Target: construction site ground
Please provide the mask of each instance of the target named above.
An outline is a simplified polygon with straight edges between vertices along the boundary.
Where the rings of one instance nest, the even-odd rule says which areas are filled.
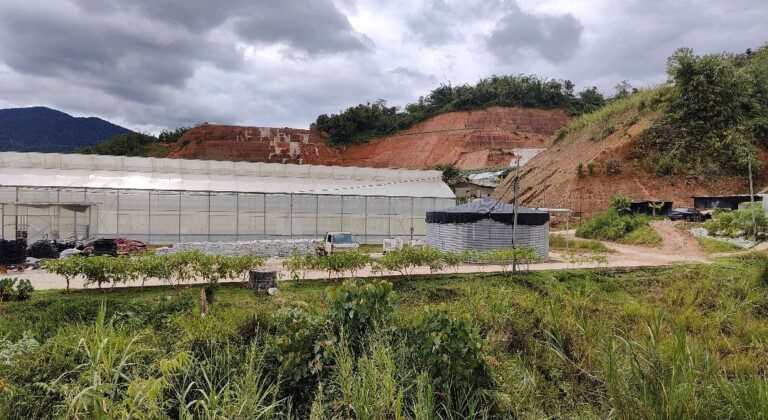
[[[549,261],[530,265],[524,268],[531,270],[594,269],[622,269],[665,266],[682,263],[710,263],[715,258],[738,254],[733,253],[706,255],[694,236],[678,227],[676,223],[669,221],[655,221],[650,223],[662,237],[662,245],[658,247],[643,247],[607,242],[602,242],[615,252],[603,254],[607,261],[575,263],[564,261],[563,255],[569,253],[569,250],[551,250]],[[67,288],[65,278],[43,270],[29,270],[22,273],[12,272],[2,275],[10,277],[28,278],[36,290],[59,289]],[[508,270],[508,267],[492,265],[466,264],[455,268],[446,268],[439,272],[443,274],[493,273]],[[291,274],[282,267],[282,258],[270,258],[263,269],[277,271],[280,280],[291,280]],[[357,277],[390,277],[402,275],[396,272],[374,273],[369,268],[356,272]],[[301,279],[322,281],[328,279],[328,272],[307,271],[300,274]],[[96,285],[85,285],[83,279],[78,278],[71,281],[71,289],[96,288]],[[146,282],[145,286],[166,286],[170,283],[157,279],[152,279]],[[434,274],[426,267],[415,268],[412,275]],[[114,287],[141,287],[141,282],[128,282]],[[768,249],[768,243],[762,243],[751,251],[758,251]],[[561,235],[574,236],[574,230],[555,232]],[[205,282],[201,279],[195,279],[188,284],[201,284]]]

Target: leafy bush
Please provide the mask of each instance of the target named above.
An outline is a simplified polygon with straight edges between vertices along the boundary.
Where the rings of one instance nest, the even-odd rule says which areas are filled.
[[[741,58],[732,54],[723,53],[697,56],[688,48],[678,49],[668,60],[669,87],[663,97],[663,114],[641,134],[637,147],[645,158],[648,167],[661,174],[668,174],[684,170],[703,175],[732,174],[742,174],[746,170],[749,159],[756,163],[756,148],[751,139],[763,140],[764,132],[760,128],[768,110],[768,100],[764,86],[768,78],[768,47],[763,46],[755,53]]]
[[[594,162],[590,162],[587,164],[587,168],[590,175],[594,175],[595,171],[596,165]]]
[[[10,278],[4,278],[0,280],[0,301],[6,301],[11,299],[14,285],[15,285],[16,279]]]
[[[372,261],[370,254],[354,249],[341,252],[337,252],[326,255],[320,256],[315,259],[316,269],[326,271],[331,279],[331,273],[339,274],[345,272],[349,272],[350,276],[355,277],[356,272],[366,267]]]
[[[630,213],[631,206],[632,200],[629,196],[616,196],[611,199],[611,205],[612,209],[616,211],[620,215],[624,215]]]
[[[49,260],[44,260],[42,266],[47,270],[64,278],[66,282],[66,289],[69,290],[71,280],[82,274],[82,266],[84,262],[84,259],[76,256],[70,256],[72,257]]]
[[[475,259],[472,251],[464,250],[458,253],[453,251],[442,252],[442,260],[445,265],[454,268],[457,272],[460,265],[469,263],[471,260]]]
[[[18,357],[31,352],[38,348],[40,344],[34,337],[31,331],[25,331],[20,339],[14,342],[8,340],[7,336],[0,339],[0,364],[7,365],[12,365],[17,362]]]
[[[340,286],[328,288],[326,292],[328,304],[328,315],[332,324],[337,331],[343,330],[353,348],[359,350],[363,344],[368,334],[372,332],[377,327],[383,327],[394,311],[396,306],[391,283],[384,281],[372,281],[348,280]]]
[[[623,236],[618,242],[631,245],[645,246],[658,247],[662,245],[662,239],[658,232],[649,225],[646,224],[635,229]]]
[[[427,266],[433,271],[439,270],[443,262],[443,256],[441,251],[433,248],[422,246],[404,246],[404,247],[390,251],[376,262],[378,271],[395,271],[408,278],[412,276],[414,269],[418,267]]]
[[[577,163],[577,170],[576,170],[578,178],[583,178],[585,175],[584,171],[584,167],[583,163],[579,163],[578,165]]]
[[[486,388],[491,386],[492,380],[485,361],[486,357],[483,340],[477,328],[473,326],[471,317],[467,314],[454,316],[440,308],[426,307],[422,316],[413,328],[414,332],[413,338],[415,350],[421,365],[441,388],[445,389],[454,384],[468,385],[472,388]]]
[[[724,236],[726,237],[753,236],[754,228],[751,207],[748,205],[744,208],[732,211],[715,211],[711,219],[707,220],[704,224],[704,226],[710,236]],[[768,222],[760,204],[756,203],[755,213],[754,211],[758,235],[768,233]]]
[[[282,372],[287,383],[286,385],[310,389],[314,388],[315,380],[313,376],[324,368],[315,358],[315,347],[321,335],[321,320],[308,312],[306,302],[295,302],[289,306],[281,308],[275,313],[271,322],[273,326],[272,333],[266,337],[266,347],[265,351],[269,358],[268,362],[277,364]]]
[[[31,284],[30,280],[26,279],[20,279],[16,287],[16,299],[19,301],[23,301],[27,300],[31,298],[31,294],[34,292],[34,288]]]

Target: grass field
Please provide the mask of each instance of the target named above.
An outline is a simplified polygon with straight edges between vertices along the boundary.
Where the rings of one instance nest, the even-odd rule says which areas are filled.
[[[580,251],[584,251],[602,253],[610,253],[615,252],[597,240],[583,239],[574,239],[563,235],[555,234],[551,234],[549,237],[549,244],[550,248],[559,250]]]
[[[240,286],[221,286],[209,313],[202,317],[199,288],[65,292],[55,291],[36,292],[30,301],[0,303],[0,329],[6,338],[0,343],[0,418],[93,417],[109,412],[111,417],[238,418],[511,418],[763,418],[768,411],[768,282],[760,281],[763,254],[750,254],[705,264],[613,274],[584,271],[533,272],[515,277],[469,275],[422,278],[394,283],[392,294],[382,285],[326,292],[339,285],[316,282],[282,282],[277,297],[259,296]]]
[[[705,252],[710,254],[726,252],[743,251],[744,248],[729,242],[713,238],[705,237],[697,237],[697,239],[700,244]]]

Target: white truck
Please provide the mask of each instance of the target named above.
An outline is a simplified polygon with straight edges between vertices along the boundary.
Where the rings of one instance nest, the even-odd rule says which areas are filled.
[[[317,243],[315,247],[315,250],[318,255],[326,255],[337,252],[341,252],[352,249],[357,249],[359,246],[354,235],[347,232],[328,232],[324,237],[322,241]]]

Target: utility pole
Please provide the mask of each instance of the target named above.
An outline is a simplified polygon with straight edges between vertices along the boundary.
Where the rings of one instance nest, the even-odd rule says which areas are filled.
[[[753,224],[753,233],[756,243],[757,241],[757,227],[755,209],[754,191],[753,182],[752,168],[751,161],[751,156],[748,160],[749,184],[750,188],[750,192],[751,212]]]
[[[518,154],[516,161],[515,175],[514,182],[514,199],[513,218],[512,241],[513,249],[516,249],[516,244],[515,237],[517,225],[519,189],[519,180],[520,158]],[[513,259],[513,274],[516,273],[516,253]]]

